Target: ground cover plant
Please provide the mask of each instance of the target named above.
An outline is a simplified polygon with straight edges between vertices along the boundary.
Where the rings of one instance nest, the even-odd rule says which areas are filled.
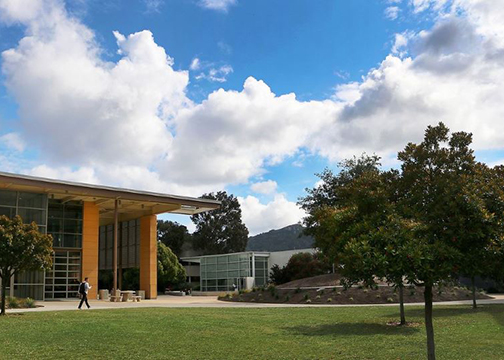
[[[185,308],[181,309],[159,308],[78,311],[43,312],[9,315],[0,319],[0,359],[26,359],[71,358],[77,356],[87,358],[172,359],[398,359],[423,359],[426,355],[424,344],[423,307],[406,307],[406,313],[411,325],[400,327],[387,324],[398,319],[396,309],[387,307],[306,308]],[[448,306],[434,308],[439,357],[443,359],[459,359],[462,353],[466,359],[501,359],[504,352],[504,305],[493,305],[474,310],[468,307]]]

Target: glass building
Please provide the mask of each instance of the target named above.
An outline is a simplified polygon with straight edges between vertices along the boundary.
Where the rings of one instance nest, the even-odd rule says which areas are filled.
[[[192,276],[190,280],[199,279],[200,290],[204,292],[221,291],[232,291],[235,289],[245,289],[254,286],[262,286],[268,282],[268,263],[269,253],[247,252],[230,254],[201,256],[189,258],[182,258],[182,263],[187,269],[199,263],[199,276]],[[191,275],[190,270],[187,275]]]
[[[118,271],[113,260],[115,252],[117,259],[117,264],[123,268],[132,267],[140,268],[140,290],[145,291],[146,298],[157,298],[157,220],[156,215],[168,212],[190,215],[218,208],[220,203],[213,200],[201,199],[125,189],[54,180],[0,172],[0,214],[11,218],[19,214],[25,223],[36,222],[40,232],[50,234],[53,239],[53,255],[52,268],[44,271],[25,272],[12,277],[7,289],[7,295],[23,298],[29,297],[37,300],[52,299],[76,298],[79,283],[87,276],[93,287],[89,294],[90,298],[96,297],[99,268],[110,269],[111,273]],[[117,251],[114,251],[114,237],[118,240]]]

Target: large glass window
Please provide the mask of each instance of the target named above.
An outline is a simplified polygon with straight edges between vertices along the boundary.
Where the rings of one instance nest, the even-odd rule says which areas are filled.
[[[81,255],[80,251],[62,251],[60,250],[55,252],[53,260],[53,266],[51,270],[46,272],[45,283],[45,299],[71,298],[76,298],[81,276]]]
[[[48,206],[48,231],[53,237],[53,246],[56,248],[81,248],[82,244],[82,226],[83,206],[81,202],[75,201],[65,202],[58,200],[50,199]]]
[[[139,253],[140,243],[140,219],[119,222],[118,235],[118,267],[122,269],[139,267],[140,265]],[[104,226],[100,226],[99,237],[99,270],[110,270],[113,266],[113,245],[114,241],[113,236],[114,225],[108,225]]]
[[[244,283],[243,278],[252,276],[251,272],[252,253],[247,253],[243,254],[221,255],[202,257],[200,265],[201,287],[201,291],[231,291],[236,287],[240,288]]]
[[[16,215],[20,215],[24,223],[29,223],[34,222],[39,226],[39,232],[46,233],[47,217],[47,195],[43,194],[11,191],[7,190],[0,190],[0,215],[4,215],[12,218]]]

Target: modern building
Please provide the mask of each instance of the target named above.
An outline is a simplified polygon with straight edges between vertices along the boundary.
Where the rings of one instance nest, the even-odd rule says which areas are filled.
[[[52,234],[54,251],[53,266],[51,271],[27,272],[14,277],[9,285],[7,295],[19,297],[29,297],[39,300],[70,298],[76,297],[78,285],[82,278],[87,277],[93,286],[89,294],[91,298],[96,297],[99,269],[110,269],[114,275],[114,288],[120,288],[120,277],[117,270],[135,267],[140,271],[140,290],[145,291],[146,298],[157,298],[157,214],[173,213],[190,215],[219,208],[219,201],[118,188],[55,180],[0,172],[0,215],[14,216],[19,214],[25,223],[35,221],[41,232]]]
[[[185,268],[187,273],[187,280],[199,291],[205,293],[231,291],[235,289],[250,289],[255,286],[263,286],[269,282],[269,270],[275,265],[282,267],[286,265],[293,254],[305,252],[314,253],[317,251],[311,247],[307,249],[302,249],[272,252],[254,252],[250,251],[237,253],[214,255],[182,257],[181,262]]]

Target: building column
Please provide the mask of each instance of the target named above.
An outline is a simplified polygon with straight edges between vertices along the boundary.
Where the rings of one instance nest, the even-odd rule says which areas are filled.
[[[98,287],[98,272],[99,264],[98,260],[99,248],[99,207],[92,202],[84,202],[83,211],[83,223],[82,246],[82,279],[88,277],[89,284],[93,287],[89,290],[88,297],[91,299],[96,299]]]
[[[156,215],[148,215],[140,218],[140,290],[144,290],[146,299],[157,299],[157,219]]]

